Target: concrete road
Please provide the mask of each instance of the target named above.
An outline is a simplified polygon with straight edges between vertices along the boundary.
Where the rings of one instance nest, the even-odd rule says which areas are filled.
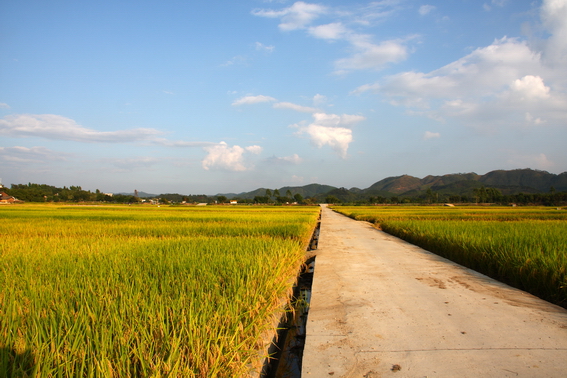
[[[494,377],[567,377],[567,311],[519,290],[515,289],[377,230],[367,223],[354,221],[324,207],[316,262],[310,311],[308,316],[306,344],[303,358],[302,377]]]

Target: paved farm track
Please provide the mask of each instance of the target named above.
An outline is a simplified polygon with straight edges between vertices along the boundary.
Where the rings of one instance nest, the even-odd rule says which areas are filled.
[[[567,311],[524,292],[510,287],[373,228],[370,224],[353,220],[323,207],[321,230],[316,260],[311,306],[308,319],[306,344],[303,360],[302,377],[557,377],[567,377]]]

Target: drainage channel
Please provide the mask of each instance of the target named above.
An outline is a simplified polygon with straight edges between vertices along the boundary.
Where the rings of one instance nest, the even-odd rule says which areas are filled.
[[[311,289],[315,264],[315,256],[308,258],[303,266],[293,290],[293,296],[290,305],[290,310],[286,312],[278,327],[277,341],[274,342],[269,350],[270,358],[267,359],[261,374],[259,378],[301,378],[301,369],[303,353],[305,343],[307,319],[311,294]],[[320,221],[315,230],[307,251],[316,250],[320,231]]]

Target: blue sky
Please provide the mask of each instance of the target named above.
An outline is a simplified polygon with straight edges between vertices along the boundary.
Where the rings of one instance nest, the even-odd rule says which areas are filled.
[[[33,182],[61,186],[80,185],[85,189],[115,192],[139,190],[154,193],[210,194],[313,184],[365,188],[386,177],[407,174],[419,177],[461,172],[485,173],[497,169],[533,168],[561,174],[567,167],[567,0],[526,1],[522,0],[461,0],[439,1],[388,0],[371,2],[226,0],[216,1],[18,1],[0,2],[0,177],[4,185]]]

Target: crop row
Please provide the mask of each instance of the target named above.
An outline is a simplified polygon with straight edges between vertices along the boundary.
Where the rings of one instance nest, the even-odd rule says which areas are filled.
[[[290,292],[318,215],[318,208],[291,208],[284,210],[220,208],[210,210],[163,208],[134,209],[130,208],[25,206],[0,209],[4,229],[9,230],[0,241],[0,369],[10,376],[65,377],[131,376],[137,377],[227,377],[244,376],[261,360],[264,338],[271,332]]]
[[[382,230],[461,264],[567,308],[567,216],[566,211],[546,208],[524,208],[520,209],[500,208],[480,208],[407,207],[393,208],[371,207],[334,207],[334,210],[358,220],[370,221],[379,226]]]

